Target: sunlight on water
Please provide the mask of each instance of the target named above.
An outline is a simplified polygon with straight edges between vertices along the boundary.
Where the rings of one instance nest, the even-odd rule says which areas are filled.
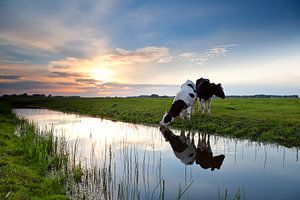
[[[191,132],[165,129],[154,126],[137,125],[72,114],[68,114],[44,109],[14,109],[15,114],[35,123],[41,129],[53,129],[55,136],[64,136],[74,154],[75,161],[87,169],[103,169],[100,174],[95,172],[93,176],[87,175],[76,189],[93,199],[118,198],[124,197],[124,199],[136,198],[145,199],[157,199],[163,197],[167,199],[176,199],[180,190],[184,199],[222,199],[225,195],[227,189],[227,198],[232,200],[237,193],[243,198],[248,199],[300,199],[299,187],[300,183],[300,164],[298,160],[298,149],[267,144],[265,145],[247,140],[241,140],[216,136],[210,136],[191,131]],[[80,198],[80,194],[75,189],[72,193],[74,198]],[[97,183],[97,176],[101,176],[102,183]],[[103,180],[105,184],[107,188],[103,188]]]

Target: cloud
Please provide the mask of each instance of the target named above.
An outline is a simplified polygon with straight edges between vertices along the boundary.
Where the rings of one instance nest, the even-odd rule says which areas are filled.
[[[0,63],[5,64],[29,64],[33,62],[26,60],[19,60],[21,61],[17,60],[0,60]]]
[[[76,82],[79,83],[91,85],[95,85],[101,83],[102,81],[97,80],[89,78],[79,78],[81,79],[76,79]]]
[[[70,95],[93,96],[131,96],[145,94],[154,94],[152,93],[163,95],[174,95],[180,86],[176,85],[152,84],[132,84],[113,82],[106,83],[102,82],[92,79],[76,79],[75,83],[69,80],[65,81],[57,81],[49,82],[26,80],[18,80],[14,82],[5,82],[0,84],[0,95],[7,94],[21,94],[25,92],[29,94],[38,93],[50,94],[55,95]]]
[[[116,61],[127,63],[147,63],[151,62],[158,63],[167,63],[171,61],[172,57],[169,48],[163,47],[150,46],[148,47],[140,48],[135,51],[125,50],[126,49],[117,48],[115,54],[112,54],[110,57],[111,60]]]
[[[50,61],[44,58],[57,57],[85,57],[94,55],[100,52],[106,51],[108,44],[108,39],[106,31],[99,22],[99,18],[104,17],[109,11],[113,5],[112,1],[100,0],[91,1],[84,9],[81,1],[73,1],[72,4],[64,1],[56,2],[47,2],[41,3],[29,0],[28,2],[18,2],[18,7],[10,2],[4,2],[0,9],[0,27],[0,52],[15,57],[26,56],[26,59],[33,61],[33,57],[38,57],[44,60]]]
[[[72,72],[66,72],[54,71],[48,76],[53,77],[59,77],[64,78],[77,77],[81,77],[82,75],[78,73]]]
[[[0,75],[0,81],[2,79],[9,80],[13,80],[21,78],[21,76],[11,75]]]
[[[4,91],[5,90],[16,90],[20,91],[20,93],[27,90],[29,91],[37,88],[41,90],[42,93],[44,89],[51,88],[51,85],[43,82],[35,81],[15,81],[17,82],[13,82],[5,83],[7,82],[1,83],[0,89]]]
[[[71,69],[75,67],[79,67],[82,66],[82,67],[86,66],[91,65],[91,61],[89,59],[85,59],[72,57],[67,57],[64,59],[51,61],[49,64],[49,68],[52,69],[63,69],[63,70],[67,69]]]
[[[197,64],[201,65],[206,63],[211,60],[220,56],[224,56],[225,55],[233,49],[233,47],[239,46],[236,44],[227,44],[225,45],[215,46],[211,48],[210,48],[205,51],[201,53],[190,52],[186,52],[179,55],[179,57],[183,59],[185,61],[189,62],[193,64]]]
[[[177,91],[180,87],[179,85],[161,84],[133,84],[114,82],[110,82],[106,83],[102,83],[98,85],[92,89],[95,93],[101,96],[136,96],[144,94],[148,95],[152,94],[167,95],[175,95]]]

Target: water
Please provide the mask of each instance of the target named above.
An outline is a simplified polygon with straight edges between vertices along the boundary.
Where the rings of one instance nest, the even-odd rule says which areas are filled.
[[[200,142],[205,136],[207,141],[208,137],[196,132],[162,129],[164,137],[158,126],[137,125],[129,123],[115,122],[108,120],[53,111],[45,109],[14,109],[15,113],[33,122],[41,129],[53,129],[56,136],[64,136],[69,144],[77,143],[78,147],[75,153],[76,162],[88,169],[106,167],[108,176],[108,188],[105,196],[101,196],[97,181],[86,185],[81,184],[80,188],[86,192],[92,199],[111,198],[116,199],[119,193],[128,198],[153,199],[159,198],[164,194],[164,199],[176,199],[180,190],[183,194],[183,199],[223,199],[227,193],[227,199],[234,199],[235,195],[239,195],[243,199],[300,199],[300,163],[298,159],[298,148],[288,148],[276,145],[266,144],[211,135],[209,139],[212,155],[216,158],[211,158],[211,154],[207,153],[210,158],[204,157],[197,157],[200,153],[191,156],[191,152],[195,151],[197,147],[203,153],[209,150],[207,142]],[[185,139],[188,148],[184,148],[185,153],[175,153],[172,148],[177,149],[182,147],[180,141],[175,135]],[[194,144],[191,138],[194,134]],[[183,164],[192,161],[189,165]],[[190,140],[186,138],[189,134]],[[198,145],[199,136],[200,141]]]

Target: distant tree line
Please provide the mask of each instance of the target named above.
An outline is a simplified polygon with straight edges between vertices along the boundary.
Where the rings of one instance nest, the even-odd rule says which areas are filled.
[[[29,95],[26,93],[24,93],[19,95],[15,94],[9,95],[5,94],[0,97],[2,98],[6,99],[4,98],[19,97],[27,97],[31,98],[29,97],[40,98],[81,98],[81,96],[52,96],[51,94],[47,95],[43,94],[35,94]]]
[[[0,97],[2,99],[9,98],[26,97],[31,98],[29,97],[36,98],[81,98],[81,96],[52,96],[51,94],[47,95],[43,94],[35,94],[29,95],[26,93],[24,93],[19,95],[15,94],[9,95],[5,94]],[[299,96],[297,95],[269,95],[260,94],[256,95],[229,95],[225,97],[227,98],[299,98]],[[127,97],[129,98],[172,98],[175,96],[160,95],[156,94],[152,94],[150,95],[146,95],[132,96]],[[110,98],[112,97],[107,97]],[[119,97],[114,97],[117,98]]]
[[[299,98],[299,96],[297,95],[269,95],[260,94],[256,95],[229,95],[225,97],[227,98]],[[135,98],[166,98],[175,97],[173,96],[169,96],[165,95],[161,96],[156,94],[151,94],[153,95],[146,95],[134,96],[131,97]]]
[[[257,95],[231,95],[225,96],[228,98],[299,98],[299,96],[297,95],[268,95],[261,94]]]

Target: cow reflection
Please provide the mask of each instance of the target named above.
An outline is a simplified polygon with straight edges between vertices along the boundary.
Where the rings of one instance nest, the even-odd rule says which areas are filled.
[[[191,135],[190,132],[186,135],[184,131],[181,131],[181,134],[178,136],[173,133],[167,126],[160,126],[160,130],[164,137],[167,142],[169,142],[176,157],[181,160],[181,162],[187,165],[192,165],[196,160],[196,164],[198,164],[204,169],[211,169],[212,171],[216,169],[220,169],[225,157],[224,155],[213,156],[210,144],[210,140],[209,135],[203,134],[199,134],[197,148],[196,148],[194,140],[194,134]]]
[[[160,126],[160,130],[164,137],[166,141],[168,141],[170,144],[176,157],[181,160],[184,164],[189,165],[193,164],[195,160],[196,154],[196,148],[194,144],[194,140],[192,136],[192,139],[189,132],[186,136],[184,131],[181,131],[181,132],[180,136],[175,135],[170,129],[165,126],[161,125],[163,126]]]
[[[225,157],[224,155],[213,156],[213,155],[210,144],[210,136],[206,134],[199,134],[198,141],[198,143],[196,151],[196,164],[199,164],[203,169],[207,169],[210,168],[211,170],[212,171],[216,169],[220,169]]]

